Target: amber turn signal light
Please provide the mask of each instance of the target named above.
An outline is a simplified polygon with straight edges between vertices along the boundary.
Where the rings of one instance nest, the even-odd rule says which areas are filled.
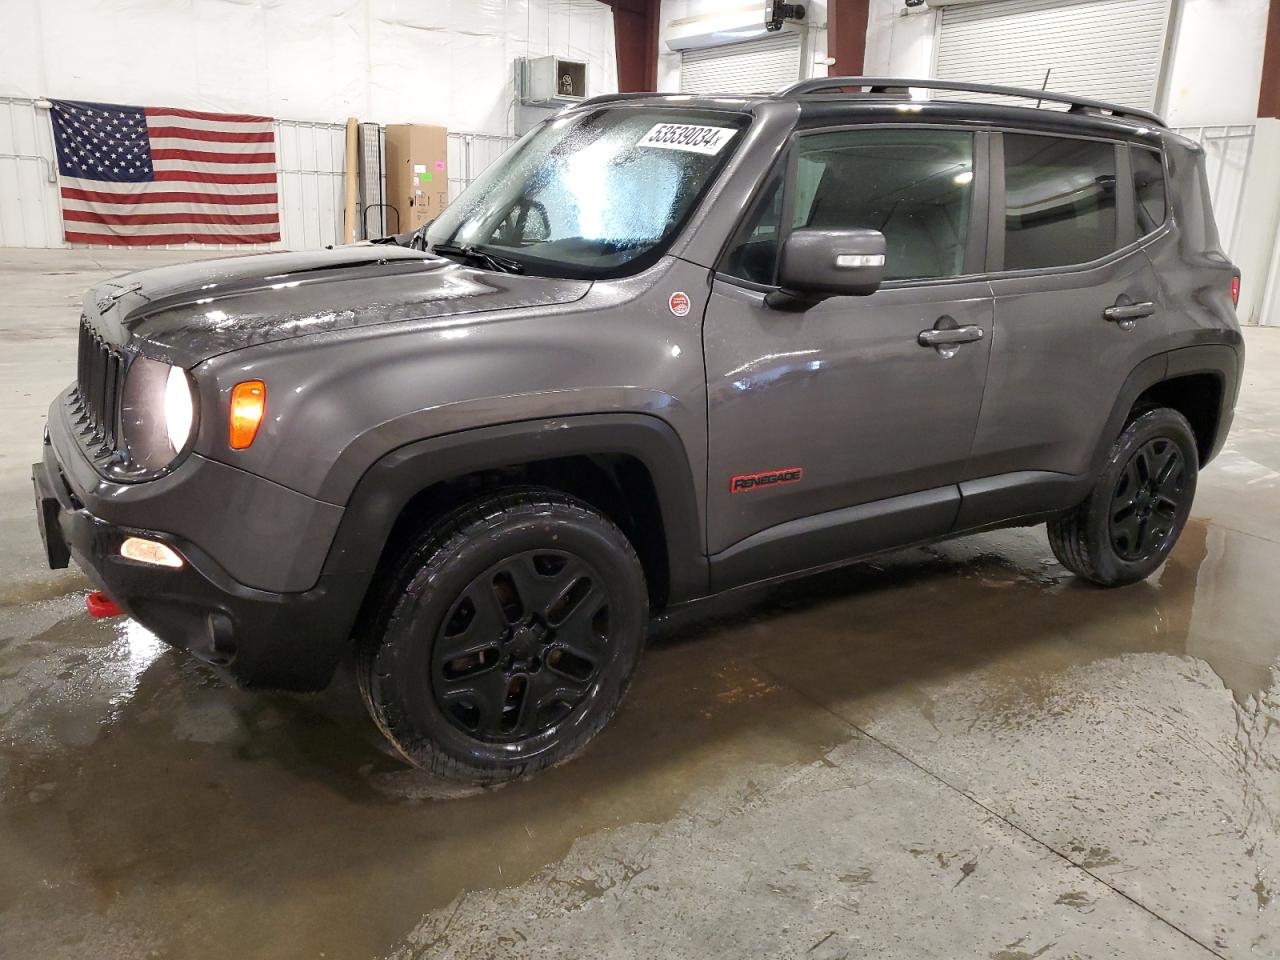
[[[234,449],[246,449],[252,444],[265,413],[266,399],[266,385],[258,379],[239,383],[232,390],[230,404],[230,427],[229,436],[230,446]]]

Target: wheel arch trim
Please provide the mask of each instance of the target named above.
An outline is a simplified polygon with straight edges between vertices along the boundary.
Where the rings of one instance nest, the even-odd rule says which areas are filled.
[[[1161,383],[1180,377],[1198,374],[1210,374],[1220,379],[1222,390],[1210,455],[1204,459],[1206,463],[1220,451],[1230,427],[1239,386],[1240,356],[1235,346],[1219,342],[1188,346],[1155,355],[1139,363],[1125,380],[1099,438],[1091,466],[1091,476],[1098,473],[1115,438],[1120,434],[1126,418],[1140,395]]]
[[[411,499],[432,485],[478,472],[567,457],[593,455],[624,455],[636,459],[648,470],[658,500],[669,571],[668,597],[672,603],[707,593],[708,576],[698,496],[686,450],[674,428],[658,417],[644,414],[588,414],[479,427],[412,442],[387,453],[369,467],[354,487],[325,562],[322,577],[339,578],[363,600],[397,519]]]

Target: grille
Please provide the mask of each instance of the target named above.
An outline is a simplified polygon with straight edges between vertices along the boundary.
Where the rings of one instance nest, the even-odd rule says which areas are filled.
[[[77,382],[72,411],[82,440],[96,457],[105,457],[114,453],[117,447],[119,415],[126,363],[124,354],[104,341],[92,328],[86,318],[82,316],[79,335]]]

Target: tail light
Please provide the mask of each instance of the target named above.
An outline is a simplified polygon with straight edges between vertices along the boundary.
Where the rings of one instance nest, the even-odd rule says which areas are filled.
[[[1231,296],[1233,303],[1233,305],[1238,306],[1241,287],[1241,277],[1238,275],[1234,275],[1231,280]]]

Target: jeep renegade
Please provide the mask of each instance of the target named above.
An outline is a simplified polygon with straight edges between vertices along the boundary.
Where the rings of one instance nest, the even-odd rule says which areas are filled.
[[[443,776],[492,783],[571,757],[611,718],[633,677],[651,612],[725,590],[974,531],[1047,522],[1050,546],[1065,568],[1101,587],[1148,577],[1168,555],[1190,513],[1198,470],[1222,448],[1231,421],[1244,354],[1234,307],[1240,281],[1215,232],[1201,150],[1145,111],[1046,92],[929,81],[838,78],[803,82],[775,95],[725,98],[643,95],[596,98],[555,115],[525,136],[428,227],[424,251],[389,244],[263,255],[147,270],[99,285],[82,305],[77,378],[53,403],[33,482],[50,565],[78,564],[130,617],[246,685],[309,690],[324,686],[349,650],[372,718],[406,759]],[[945,90],[947,99],[913,100],[907,88]]]

